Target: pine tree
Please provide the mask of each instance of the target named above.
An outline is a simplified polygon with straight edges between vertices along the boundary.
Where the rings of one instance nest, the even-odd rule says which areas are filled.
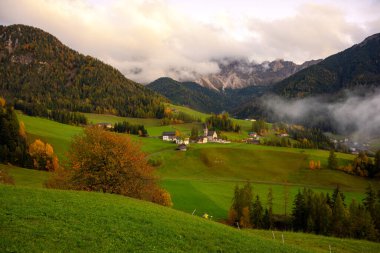
[[[299,190],[294,200],[294,205],[292,214],[293,218],[293,229],[297,231],[304,230],[304,229],[306,226],[306,222],[307,218],[306,211],[305,201],[303,193]]]
[[[338,163],[335,153],[333,149],[331,149],[330,152],[328,159],[328,168],[333,170],[337,170],[338,168]]]
[[[260,200],[258,194],[253,204],[252,205],[251,220],[251,224],[256,228],[262,228],[263,226],[263,208]]]
[[[370,183],[366,189],[366,196],[363,200],[363,203],[366,209],[371,215],[373,217],[375,217],[376,211],[375,207],[376,203],[376,193],[372,187],[372,186]]]
[[[272,188],[269,188],[267,198],[267,208],[266,210],[268,218],[267,222],[267,226],[268,228],[272,228],[273,226],[273,192]]]
[[[335,201],[333,210],[332,211],[331,232],[334,236],[342,237],[347,233],[345,225],[347,224],[347,212],[345,208],[340,194],[338,194]]]

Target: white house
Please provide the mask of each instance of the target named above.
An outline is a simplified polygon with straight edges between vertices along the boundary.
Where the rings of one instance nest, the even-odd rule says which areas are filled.
[[[176,138],[176,133],[174,132],[163,132],[162,135],[162,140],[167,141],[174,141],[178,138]]]

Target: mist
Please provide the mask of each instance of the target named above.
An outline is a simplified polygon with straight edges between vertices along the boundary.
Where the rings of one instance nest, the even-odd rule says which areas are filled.
[[[266,110],[273,120],[294,123],[303,124],[309,127],[319,127],[325,130],[333,131],[339,134],[346,135],[356,140],[367,140],[371,138],[380,136],[380,88],[368,95],[364,95],[357,92],[347,92],[338,99],[333,101],[330,97],[317,97],[294,100],[286,100],[277,96],[267,96],[262,98],[264,106]]]

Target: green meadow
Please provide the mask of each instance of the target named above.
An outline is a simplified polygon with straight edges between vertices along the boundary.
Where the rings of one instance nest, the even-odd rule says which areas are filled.
[[[240,230],[221,224],[200,217],[150,203],[121,196],[100,193],[69,191],[0,185],[0,225],[0,251],[5,252],[327,252],[330,246],[334,252],[361,252],[364,248],[366,252],[379,252],[380,244],[366,241],[323,237],[309,234],[292,233],[284,232],[284,244],[280,232],[274,231],[276,238],[272,239],[270,231],[252,230]]]
[[[158,138],[162,131],[179,130],[184,132],[190,130],[193,124],[185,124],[166,126],[161,126],[158,119],[134,119],[136,124],[145,123],[148,131],[156,133],[147,138],[130,136],[132,140],[138,143],[148,155],[148,159],[159,161],[160,166],[156,167],[156,171],[161,179],[161,185],[169,191],[174,203],[174,208],[190,213],[194,211],[198,214],[208,213],[216,219],[225,219],[230,206],[234,188],[237,184],[241,186],[249,180],[253,185],[254,192],[259,195],[262,202],[266,204],[266,196],[269,188],[272,188],[274,195],[274,211],[280,215],[285,212],[289,213],[292,207],[292,201],[298,190],[304,187],[310,187],[317,191],[330,192],[338,185],[345,191],[348,202],[354,199],[361,201],[364,196],[365,189],[370,182],[375,188],[380,188],[379,180],[369,180],[340,172],[326,169],[328,152],[323,150],[298,149],[244,144],[246,143],[214,144],[191,144],[187,152],[176,151],[176,144],[165,142]],[[52,144],[60,159],[63,160],[72,136],[81,132],[82,128],[62,124],[48,120],[19,114],[20,120],[24,121],[28,135],[34,138],[39,138]],[[124,118],[107,115],[88,114],[87,116],[91,122],[121,122]],[[341,165],[348,164],[354,157],[348,154],[338,153],[337,157]],[[311,171],[307,168],[310,160],[320,161],[323,169]],[[283,199],[287,191],[289,196],[289,202],[286,208]]]

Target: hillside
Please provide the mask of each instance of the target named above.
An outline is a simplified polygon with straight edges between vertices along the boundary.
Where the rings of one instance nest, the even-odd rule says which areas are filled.
[[[369,252],[378,252],[380,244],[364,241],[332,238],[296,233],[283,233],[286,242],[283,246],[280,232],[275,232],[278,239],[273,239],[266,231],[252,230],[239,230],[201,218],[149,203],[116,195],[97,193],[51,190],[0,185],[0,223],[2,227],[0,231],[0,250],[7,252],[84,252],[219,252],[323,252],[330,247],[336,252],[357,252],[364,248]]]
[[[325,169],[329,152],[321,150],[286,148],[257,145],[250,145],[243,143],[217,144],[212,143],[204,144],[191,144],[187,152],[179,152],[175,150],[177,145],[157,138],[164,131],[178,130],[189,135],[193,126],[198,126],[200,130],[202,126],[198,123],[161,126],[158,119],[147,119],[125,118],[108,115],[86,114],[90,122],[117,122],[126,120],[135,124],[144,124],[151,138],[142,138],[135,136],[129,136],[135,141],[141,144],[142,150],[148,154],[148,159],[157,163],[156,170],[161,179],[161,185],[171,193],[175,209],[191,213],[197,208],[197,214],[206,212],[218,219],[225,219],[231,203],[231,198],[236,184],[242,184],[249,179],[253,184],[255,193],[260,195],[261,199],[265,200],[269,189],[272,188],[274,196],[274,213],[284,214],[284,204],[282,200],[285,187],[289,190],[290,199],[289,208],[299,188],[307,186],[317,191],[330,192],[339,184],[347,197],[347,204],[353,199],[360,200],[364,198],[365,189],[370,181],[376,189],[380,189],[380,181],[354,176],[342,172]],[[71,138],[82,131],[80,127],[70,126],[44,119],[18,114],[19,119],[24,122],[27,130],[28,136],[32,138],[39,138],[52,144],[61,161],[65,159],[65,153],[68,149]],[[22,170],[11,170],[10,174],[16,179],[22,177],[37,182],[38,180]],[[353,159],[353,155],[337,153],[340,165],[344,165]],[[313,171],[307,168],[309,160],[321,161],[322,169]],[[191,114],[196,112],[189,109],[177,106],[170,106]],[[206,117],[206,114],[197,114],[196,117]],[[238,121],[239,124],[244,122],[251,123],[248,121]]]
[[[49,252],[66,251],[75,252],[82,251],[91,252],[120,251],[127,252],[131,251],[158,252],[197,252],[201,251],[214,252],[229,252],[233,251],[246,252],[307,252],[299,248],[270,240],[259,238],[245,231],[239,231],[230,227],[149,203],[115,195],[81,192],[47,190],[6,186],[0,186],[0,197],[2,204],[0,208],[0,219],[2,226],[0,233],[0,251],[35,252]]]
[[[276,85],[275,90],[277,94],[287,97],[303,97],[321,94],[327,94],[336,93],[345,89],[380,87],[380,33],[367,37],[364,41],[345,50],[329,57],[317,64],[309,67],[289,77]]]
[[[220,92],[203,87],[195,83],[189,82],[179,82],[167,77],[165,78],[160,78],[147,85],[147,87],[156,92],[164,96],[173,102],[179,105],[184,105],[200,111],[207,112],[218,112],[222,111],[224,106],[225,100],[224,96]]]
[[[107,113],[125,116],[144,117],[158,117],[162,116],[163,109],[161,104],[165,99],[141,85],[127,79],[116,69],[90,56],[85,56],[65,46],[55,37],[37,28],[21,25],[13,25],[9,26],[0,26],[0,93],[10,102],[16,104],[16,107],[35,115],[44,115],[47,110],[62,109],[73,111]]]
[[[186,106],[199,111],[209,113],[219,113],[223,111],[230,111],[234,108],[242,104],[266,93],[271,89],[271,86],[249,86],[244,88],[238,89],[227,88],[221,91],[213,89],[206,88],[194,82],[180,82],[167,77],[163,78],[160,78],[147,85],[147,87],[165,97],[175,104]]]

